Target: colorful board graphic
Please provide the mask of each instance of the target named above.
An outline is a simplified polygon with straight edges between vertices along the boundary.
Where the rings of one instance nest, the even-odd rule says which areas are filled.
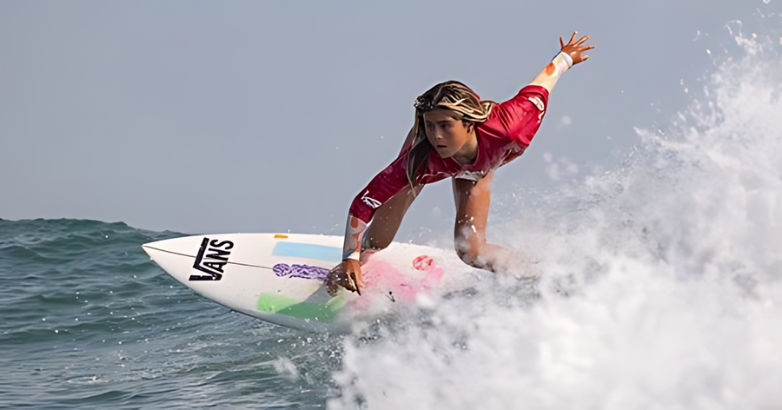
[[[316,235],[278,234],[218,234],[184,237],[144,244],[143,248],[162,269],[179,281],[203,296],[237,311],[283,326],[312,331],[335,330],[340,326],[339,318],[344,312],[371,309],[382,310],[399,301],[413,299],[418,293],[429,291],[439,286],[443,278],[442,262],[454,263],[455,255],[451,252],[415,245],[394,243],[388,249],[375,253],[363,269],[366,286],[362,296],[343,290],[335,298],[328,295],[324,286],[324,280],[329,271],[341,260],[341,237]]]

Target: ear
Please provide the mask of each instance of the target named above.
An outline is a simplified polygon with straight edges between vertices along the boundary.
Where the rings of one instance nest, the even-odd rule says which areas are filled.
[[[462,121],[467,132],[468,133],[472,133],[474,129],[475,123],[473,122],[462,120],[464,121]]]

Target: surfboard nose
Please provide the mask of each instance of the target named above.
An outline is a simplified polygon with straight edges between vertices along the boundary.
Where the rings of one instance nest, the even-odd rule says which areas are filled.
[[[160,266],[166,273],[183,283],[187,284],[198,247],[198,242],[199,238],[183,237],[151,242],[142,244],[142,248],[154,262]]]
[[[150,251],[157,251],[161,252],[179,254],[183,256],[195,257],[201,243],[202,237],[198,236],[187,236],[161,240],[142,244],[142,248],[149,254]]]

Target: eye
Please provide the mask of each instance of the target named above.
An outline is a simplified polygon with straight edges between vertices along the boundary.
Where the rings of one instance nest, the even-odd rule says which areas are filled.
[[[432,129],[434,126],[433,122],[427,121],[425,123],[425,128],[428,130]]]

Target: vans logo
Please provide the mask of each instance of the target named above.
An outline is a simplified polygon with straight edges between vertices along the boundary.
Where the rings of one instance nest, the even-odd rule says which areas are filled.
[[[200,281],[204,280],[213,281],[220,281],[224,272],[224,267],[228,262],[228,258],[231,254],[230,250],[234,247],[233,241],[220,241],[216,239],[211,240],[205,237],[202,242],[194,263],[193,268],[205,273],[207,275],[190,275],[189,281]]]

